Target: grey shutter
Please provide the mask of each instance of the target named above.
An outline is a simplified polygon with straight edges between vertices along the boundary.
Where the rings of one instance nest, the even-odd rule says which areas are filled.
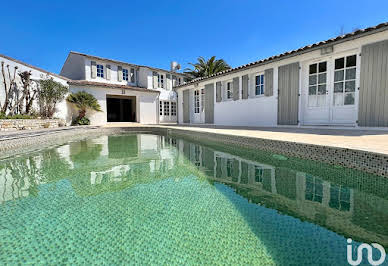
[[[166,84],[165,88],[168,89],[169,89],[170,79],[171,81],[171,74],[166,74]],[[171,87],[172,89],[172,84]]]
[[[216,82],[216,102],[221,102],[222,100],[222,86],[221,82]]]
[[[121,66],[118,66],[117,73],[117,79],[120,83],[123,79],[123,75],[122,68]]]
[[[299,88],[299,62],[278,67],[279,68],[278,83],[279,94],[278,99],[278,125],[297,125],[298,123]]]
[[[174,75],[172,75],[172,85],[173,87],[177,86],[177,77]]]
[[[273,96],[273,68],[269,69],[267,69],[265,70],[264,87],[264,95],[267,96]]]
[[[205,123],[209,123],[210,124],[214,123],[214,83],[209,84],[205,85]]]
[[[248,90],[249,86],[248,81],[249,83],[249,79],[248,75],[244,75],[243,77],[242,75],[242,99],[247,99],[248,97]]]
[[[135,83],[135,79],[136,81],[135,76],[135,69],[133,68],[130,69],[130,74],[131,76],[130,81],[131,83]]]
[[[97,77],[97,68],[96,63],[95,61],[91,61],[91,78],[94,79]]]
[[[188,123],[190,122],[189,115],[189,104],[190,106],[189,99],[189,90],[185,90],[184,92],[183,90],[183,121],[184,123]]]
[[[361,57],[360,85],[359,96],[359,109],[358,122],[359,126],[382,127],[388,127],[388,40],[378,42],[362,46]]]
[[[153,72],[153,87],[154,89],[158,88],[158,73],[157,72]]]
[[[235,77],[237,78],[233,78],[233,100],[239,100],[239,77]]]
[[[106,79],[109,80],[111,79],[111,66],[110,65],[106,65]]]

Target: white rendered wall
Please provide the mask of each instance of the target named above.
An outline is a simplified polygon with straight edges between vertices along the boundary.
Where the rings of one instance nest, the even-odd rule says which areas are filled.
[[[31,79],[36,80],[40,80],[49,78],[53,78],[53,80],[62,84],[68,87],[67,80],[56,75],[53,75],[43,70],[39,70],[22,63],[16,62],[10,59],[5,58],[0,55],[0,63],[4,61],[4,70],[7,78],[8,74],[7,66],[8,64],[12,77],[13,75],[15,66],[19,67],[18,68],[16,73],[21,73],[25,71],[30,71],[32,75],[31,74]],[[69,112],[68,107],[69,107],[65,100],[57,104],[56,111],[54,117],[66,120],[66,122],[70,122],[70,119],[68,115]],[[3,104],[5,96],[3,77],[0,73],[0,102]],[[21,82],[20,77],[16,74],[16,80],[21,88]],[[37,100],[35,101],[32,107],[36,110],[38,110]],[[9,78],[6,79],[8,86],[9,84]]]
[[[154,93],[142,92],[130,91],[126,91],[125,95],[121,94],[121,89],[111,89],[98,87],[82,86],[78,86],[70,85],[70,91],[72,92],[85,91],[93,95],[97,100],[101,107],[102,112],[98,112],[88,111],[87,116],[90,120],[92,125],[105,125],[107,122],[107,112],[106,97],[107,95],[128,96],[136,96],[136,108],[137,122],[145,124],[154,124],[158,123],[157,109],[158,95],[160,94]],[[72,108],[72,117],[74,118],[78,115],[78,111]]]
[[[183,90],[190,89],[190,101],[189,105],[190,119],[193,118],[193,90],[204,88],[206,84],[214,83],[214,124],[219,125],[244,126],[277,126],[278,98],[278,67],[296,62],[300,62],[300,67],[299,92],[301,96],[299,99],[299,120],[303,125],[304,116],[303,109],[306,103],[304,94],[307,90],[301,86],[308,84],[308,75],[306,75],[308,66],[307,62],[320,59],[328,55],[322,56],[320,49],[310,52],[276,61],[263,65],[200,82],[183,87],[176,89],[178,96],[178,122],[183,124],[183,107],[182,103],[183,95]],[[252,97],[242,100],[241,97],[241,76],[249,74],[249,85],[250,95],[253,95],[254,79],[255,74],[264,72],[264,69],[274,68],[273,92],[273,96],[268,97],[264,96]],[[334,52],[329,57],[335,58],[347,53],[359,54],[363,45],[388,39],[388,31],[377,33],[338,44],[334,46]],[[215,84],[219,81],[224,82],[232,79],[239,76],[240,87],[240,99],[236,101],[230,100],[226,100],[223,94],[223,102],[216,102],[216,88]],[[362,60],[362,56],[358,56],[357,80],[355,84],[359,84],[360,61]],[[358,90],[355,97],[356,108],[358,108]],[[359,112],[356,110],[356,117]]]

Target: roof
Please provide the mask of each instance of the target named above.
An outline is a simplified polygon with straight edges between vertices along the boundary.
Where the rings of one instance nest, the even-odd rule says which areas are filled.
[[[133,64],[117,60],[100,57],[92,55],[90,55],[74,51],[70,51],[68,55],[73,54],[82,56],[97,60],[106,61],[107,61],[118,64],[123,64],[135,67],[143,67],[148,68],[152,70],[161,71],[170,73],[174,75],[178,75],[185,76],[183,73],[179,73],[170,71],[168,70],[142,65]]]
[[[69,80],[68,83],[69,85],[88,86],[103,87],[110,88],[114,88],[130,90],[144,92],[156,93],[160,93],[159,91],[155,90],[151,90],[146,88],[124,85],[108,83],[96,82],[84,80]]]
[[[45,70],[35,66],[30,65],[26,63],[10,57],[2,54],[0,54],[0,57],[2,57],[8,60],[13,61],[17,63],[25,66],[36,70],[44,73],[50,75],[63,79],[67,81],[70,80],[67,78],[59,75]]]
[[[276,61],[283,59],[312,51],[326,46],[330,46],[336,44],[365,36],[371,34],[386,30],[388,29],[388,22],[385,22],[372,27],[370,27],[363,29],[357,30],[353,32],[323,41],[305,46],[294,50],[289,51],[257,61],[226,70],[206,77],[197,78],[190,81],[174,87],[175,88],[179,88],[187,86],[198,82],[208,80],[220,76],[245,70],[254,67],[267,64]]]

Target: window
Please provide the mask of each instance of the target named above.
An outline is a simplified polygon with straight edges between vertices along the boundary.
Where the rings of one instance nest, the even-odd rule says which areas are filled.
[[[331,185],[330,190],[330,197],[329,206],[332,208],[337,209],[343,211],[350,211],[350,189],[346,187]]]
[[[326,105],[327,79],[327,62],[321,62],[319,63],[311,64],[309,67],[309,80],[308,103],[308,107],[318,107]]]
[[[130,81],[131,83],[135,83],[135,69],[131,68],[130,73]]]
[[[355,101],[356,74],[356,61],[357,59],[356,55],[349,56],[335,59],[334,82],[334,100],[333,104],[336,106],[349,105],[354,105]]]
[[[201,153],[200,146],[198,145],[194,145],[194,165],[198,167],[201,166]]]
[[[227,82],[226,87],[226,95],[227,97],[225,98],[229,99],[232,99],[233,97],[233,83],[231,82]]]
[[[104,75],[104,69],[103,65],[97,64],[97,77],[102,77],[103,79]]]
[[[172,75],[172,84],[173,82],[172,86],[174,87],[178,85],[177,82],[177,77],[174,75]]]
[[[160,88],[164,88],[164,75],[162,74],[158,74],[158,87]]]
[[[178,81],[178,85],[182,84],[181,83],[181,78],[179,76]]]
[[[122,70],[123,76],[123,80],[128,81],[128,69],[124,69]]]
[[[216,177],[219,178],[223,178],[222,167],[222,158],[217,156],[216,157]]]
[[[159,103],[159,107],[160,115],[163,115],[163,103],[161,100]]]
[[[264,74],[260,74],[255,77],[255,95],[264,95]]]
[[[205,90],[203,89],[201,89],[201,112],[205,111],[204,110],[205,98]]]
[[[227,169],[226,169],[227,171],[227,175],[228,177],[232,177],[233,171],[233,159],[227,159],[227,165],[226,163]]]
[[[255,182],[261,183],[263,182],[263,178],[264,172],[263,168],[258,166],[255,166]]]
[[[199,113],[200,111],[200,103],[199,90],[195,90],[194,93],[194,113]]]
[[[308,200],[317,202],[322,203],[323,193],[323,183],[321,179],[308,175],[306,175],[306,182],[305,199]]]
[[[170,103],[167,101],[165,101],[164,104],[164,116],[169,116],[170,114]]]
[[[176,102],[171,102],[171,116],[176,116],[177,115],[176,110]]]

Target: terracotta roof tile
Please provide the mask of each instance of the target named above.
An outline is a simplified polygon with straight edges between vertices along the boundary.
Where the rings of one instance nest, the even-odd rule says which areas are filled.
[[[137,87],[133,86],[116,84],[108,83],[97,82],[84,80],[69,80],[68,83],[70,85],[87,86],[91,86],[109,88],[114,88],[130,90],[143,92],[156,93],[161,93],[158,91],[149,89],[142,87]]]

